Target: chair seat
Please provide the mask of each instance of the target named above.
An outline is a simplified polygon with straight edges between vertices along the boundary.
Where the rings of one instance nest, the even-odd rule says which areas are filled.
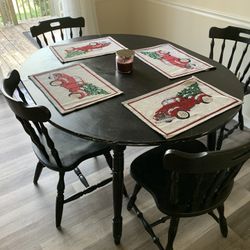
[[[204,213],[204,210],[212,208],[210,207],[200,207],[200,201],[199,206],[195,207],[190,205],[195,203],[189,198],[194,196],[195,191],[195,187],[197,187],[197,180],[196,175],[187,175],[183,174],[179,176],[178,203],[171,201],[173,189],[171,191],[172,172],[171,172],[163,167],[163,158],[165,153],[169,146],[160,146],[150,150],[141,155],[132,162],[131,167],[131,175],[139,184],[152,194],[157,206],[161,212],[170,215],[176,215],[185,216],[185,214],[189,216],[193,213],[195,215]],[[195,153],[202,152],[207,150],[206,146],[202,143],[198,141],[190,141],[192,142],[177,143],[170,148],[190,153]],[[213,178],[212,174],[207,174],[203,180],[203,185],[205,185],[206,180],[210,183]],[[231,187],[224,191],[228,192]],[[218,203],[220,200],[218,196]]]
[[[95,142],[88,140],[80,138],[65,132],[53,126],[49,126],[49,133],[54,143],[59,155],[64,171],[69,171],[73,169],[84,160],[101,155],[110,151],[111,149],[107,144]],[[34,143],[33,148],[35,153],[41,162],[49,168],[58,171],[59,168],[51,154],[49,156],[49,161],[44,157],[38,149]],[[42,136],[39,140],[45,140]],[[51,152],[48,149],[47,152]]]

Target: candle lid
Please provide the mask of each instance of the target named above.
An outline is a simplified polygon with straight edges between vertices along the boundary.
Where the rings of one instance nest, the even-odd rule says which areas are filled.
[[[134,51],[133,50],[125,49],[121,49],[123,50],[118,50],[116,53],[117,55],[123,58],[129,58],[134,55]]]

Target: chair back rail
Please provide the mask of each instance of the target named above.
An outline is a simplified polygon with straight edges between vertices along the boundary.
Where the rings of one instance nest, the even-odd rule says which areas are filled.
[[[5,79],[3,83],[3,93],[10,107],[15,114],[17,119],[22,125],[25,131],[29,136],[31,140],[36,146],[39,150],[42,155],[50,162],[49,155],[53,155],[52,156],[59,167],[63,166],[62,165],[59,155],[45,125],[45,122],[49,121],[51,116],[50,112],[47,108],[43,106],[29,105],[26,100],[23,94],[18,86],[21,82],[20,76],[18,72],[15,70],[10,73],[9,78]],[[16,89],[20,99],[17,96],[13,94],[17,92],[15,92]]]
[[[249,143],[230,150],[208,152],[194,153],[188,153],[172,149],[168,150],[165,154],[164,159],[164,167],[166,170],[171,172],[170,199],[172,205],[181,206],[185,205],[189,211],[195,211],[208,208],[214,205],[216,201],[220,202],[225,200],[230,193],[234,182],[234,178],[240,170],[242,166],[250,157],[250,141]],[[193,192],[186,192],[187,186],[190,185]],[[189,184],[187,182],[189,180]]]
[[[250,93],[249,82],[250,84],[250,50],[249,46],[250,42],[250,29],[243,28],[237,27],[229,26],[225,28],[211,27],[209,31],[209,38],[211,38],[210,48],[210,52],[209,57],[216,60],[221,64],[222,64],[235,74],[242,86],[245,95]],[[217,143],[216,149],[220,149],[222,145],[224,139],[225,139],[234,132],[235,129],[240,128],[242,131],[244,128],[244,119],[241,108],[238,113],[238,122],[233,126],[223,126],[220,131]]]
[[[33,37],[35,37],[40,48],[43,48],[42,41],[48,46],[49,44],[48,40],[51,39],[54,43],[57,42],[55,31],[59,30],[60,39],[65,41],[65,29],[69,29],[69,35],[71,39],[72,39],[74,35],[73,32],[73,28],[78,28],[78,35],[80,38],[83,34],[83,30],[81,29],[85,27],[85,19],[82,17],[75,18],[67,17],[61,17],[63,18],[58,18],[42,21],[39,22],[39,25],[31,27],[30,30]]]
[[[223,28],[212,27],[209,32],[209,38],[211,38],[210,51],[209,58],[214,59],[215,49],[215,39],[221,39],[222,43],[219,52],[219,58],[218,62],[224,65],[229,69],[237,76],[239,76],[239,80],[245,83],[248,78],[249,74],[250,64],[249,55],[250,51],[249,47],[250,41],[250,30],[231,26],[227,26],[229,27]],[[230,47],[229,42],[234,40],[232,48],[228,50],[225,49]],[[226,60],[226,50],[229,54]],[[234,70],[233,68],[234,65]]]

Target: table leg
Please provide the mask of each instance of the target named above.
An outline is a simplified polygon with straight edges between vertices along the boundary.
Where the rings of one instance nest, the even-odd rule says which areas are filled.
[[[209,150],[214,151],[216,147],[216,131],[209,133],[207,137],[207,146]]]
[[[122,234],[122,218],[121,214],[122,210],[123,190],[123,180],[124,160],[124,151],[126,147],[119,145],[115,145],[113,149],[113,205],[114,209],[113,228],[113,236],[115,244],[119,244]]]

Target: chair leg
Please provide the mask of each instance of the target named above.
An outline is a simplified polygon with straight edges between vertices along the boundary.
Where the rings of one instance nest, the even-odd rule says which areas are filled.
[[[36,186],[37,184],[37,182],[39,178],[44,167],[40,162],[40,160],[37,164],[34,175],[33,182]]]
[[[107,162],[111,170],[112,170],[112,165],[113,159],[110,153],[110,152],[106,153],[104,155]],[[129,197],[125,186],[123,183],[123,194],[127,199]]]
[[[126,189],[124,182],[123,185],[123,195],[127,198],[129,198],[129,196]]]
[[[64,191],[65,187],[64,178],[65,173],[64,172],[60,172],[59,175],[59,179],[57,187],[56,207],[56,226],[57,228],[61,226],[61,221],[63,212],[64,198]]]
[[[113,159],[110,153],[111,152],[108,152],[104,154],[104,156],[110,168],[111,169],[112,169],[112,165]]]
[[[137,195],[139,192],[141,188],[141,184],[140,186],[138,183],[136,183],[132,196],[131,196],[127,205],[127,209],[130,211],[134,205],[135,201],[136,201]]]
[[[216,150],[220,150],[221,149],[224,137],[224,133],[225,127],[224,125],[220,130],[217,142],[216,149]]]
[[[242,107],[239,112],[238,117],[239,126],[240,130],[244,130],[244,120],[242,112]]]
[[[177,217],[171,217],[169,229],[168,234],[168,242],[166,248],[166,250],[173,250],[173,244],[177,231],[179,222],[179,218]]]
[[[222,237],[227,237],[228,233],[228,230],[226,218],[224,216],[224,205],[221,206],[217,208],[219,215],[219,222],[221,233],[224,236]]]

